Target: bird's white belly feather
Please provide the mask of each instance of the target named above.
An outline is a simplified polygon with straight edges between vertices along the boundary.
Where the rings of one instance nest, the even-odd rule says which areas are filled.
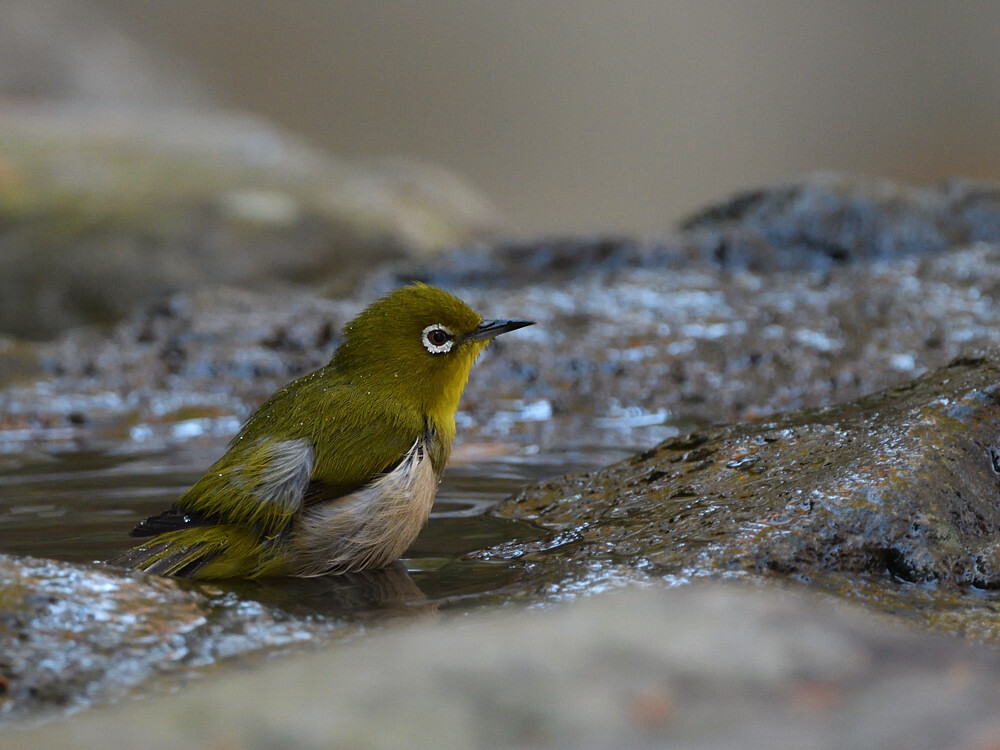
[[[288,554],[292,575],[313,576],[354,571],[387,565],[402,556],[427,521],[439,482],[422,440],[418,440],[395,469],[347,496],[313,506],[304,511],[289,542]]]

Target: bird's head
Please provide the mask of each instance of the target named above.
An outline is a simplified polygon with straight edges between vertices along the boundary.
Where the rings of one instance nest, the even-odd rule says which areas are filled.
[[[374,398],[394,398],[419,409],[436,420],[444,420],[453,428],[454,415],[472,365],[491,340],[500,334],[534,324],[524,320],[485,320],[460,299],[440,289],[419,283],[394,290],[371,305],[344,327],[345,339],[335,354],[332,363],[339,375],[347,377],[358,386],[368,386]]]

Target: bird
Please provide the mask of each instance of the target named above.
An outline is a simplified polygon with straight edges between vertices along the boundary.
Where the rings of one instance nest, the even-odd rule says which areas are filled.
[[[130,534],[145,540],[107,563],[166,576],[196,579],[256,578],[275,576],[310,577],[349,573],[387,566],[402,557],[427,520],[456,435],[455,416],[473,364],[495,336],[535,324],[531,321],[510,319],[486,320],[450,292],[420,282],[395,289],[367,307],[343,328],[343,339],[328,364],[280,388],[247,419],[224,453],[169,509],[140,521]]]

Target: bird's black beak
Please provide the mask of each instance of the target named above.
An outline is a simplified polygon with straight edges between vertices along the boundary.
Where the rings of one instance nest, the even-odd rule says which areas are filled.
[[[522,328],[528,326],[533,325],[534,321],[512,320],[488,320],[481,323],[471,332],[464,337],[465,341],[474,341],[478,340],[491,339],[501,334]]]

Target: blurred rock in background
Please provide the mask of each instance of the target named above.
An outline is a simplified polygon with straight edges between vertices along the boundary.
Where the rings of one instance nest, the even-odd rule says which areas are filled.
[[[67,100],[98,104],[175,105],[207,104],[211,98],[192,70],[181,60],[132,38],[113,22],[113,17],[86,0],[4,0],[0,5],[0,96],[7,100]],[[4,111],[13,103],[6,101]]]
[[[378,260],[423,254],[482,235],[496,224],[496,214],[487,201],[455,175],[432,165],[404,159],[372,160],[365,164],[336,158],[251,115],[216,110],[207,91],[185,67],[130,39],[100,12],[83,3],[11,1],[0,7],[0,203],[0,334],[45,338],[74,325],[112,322],[137,305],[151,303],[168,293],[208,284],[272,285],[282,282],[321,284],[330,292],[344,291]]]

